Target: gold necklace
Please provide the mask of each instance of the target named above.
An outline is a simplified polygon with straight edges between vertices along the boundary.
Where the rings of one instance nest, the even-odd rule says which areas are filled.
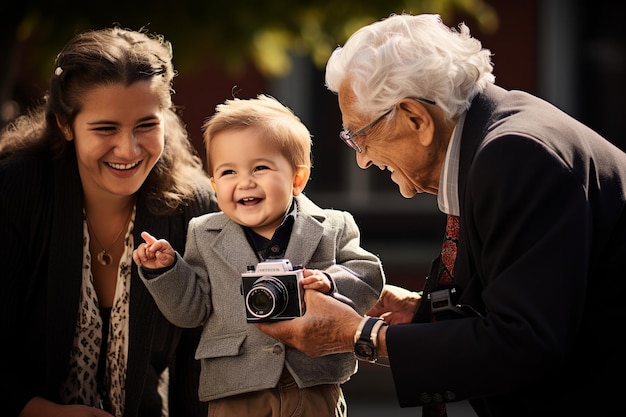
[[[129,221],[132,215],[132,208],[128,217],[122,228],[118,233],[112,244],[107,249],[103,246],[97,237],[93,228],[88,218],[85,213],[85,218],[87,222],[90,231],[93,236],[98,244],[103,250],[97,254],[96,258],[100,264],[104,266],[108,266],[112,261],[112,256],[108,252],[115,244],[119,239],[122,233],[127,227]]]

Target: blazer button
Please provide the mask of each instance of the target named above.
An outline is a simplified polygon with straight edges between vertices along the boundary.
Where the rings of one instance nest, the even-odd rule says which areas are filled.
[[[445,391],[444,393],[444,397],[446,401],[454,401],[456,398],[456,394],[453,392],[449,391]]]
[[[432,402],[432,398],[430,394],[426,393],[421,393],[419,397],[421,402],[427,404],[428,404]]]
[[[283,350],[281,346],[279,345],[274,345],[273,349],[273,353],[278,355],[283,353]]]

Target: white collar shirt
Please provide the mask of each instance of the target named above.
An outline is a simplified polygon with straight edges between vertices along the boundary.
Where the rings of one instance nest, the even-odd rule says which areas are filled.
[[[460,205],[458,189],[459,179],[459,169],[460,155],[461,135],[463,128],[466,113],[462,113],[453,131],[450,142],[447,149],[445,158],[440,178],[439,188],[437,198],[439,210],[446,214],[460,216]]]

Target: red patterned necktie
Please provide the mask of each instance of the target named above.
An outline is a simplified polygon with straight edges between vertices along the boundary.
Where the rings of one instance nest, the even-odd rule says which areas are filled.
[[[452,284],[454,273],[454,265],[456,257],[460,224],[459,223],[459,216],[452,215],[448,214],[447,219],[446,231],[441,251],[441,257],[442,267],[438,276],[437,285]]]
[[[441,263],[436,285],[444,285],[453,283],[454,269],[454,264],[456,259],[458,238],[460,225],[459,220],[459,216],[449,214],[447,217],[446,231],[441,251]],[[447,417],[447,413],[445,404],[431,404],[429,405],[423,405],[422,417]]]

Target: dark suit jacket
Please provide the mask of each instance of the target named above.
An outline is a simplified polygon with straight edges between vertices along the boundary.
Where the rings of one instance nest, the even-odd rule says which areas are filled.
[[[0,370],[0,395],[4,415],[17,416],[27,401],[37,395],[58,402],[58,388],[65,378],[77,318],[82,272],[83,242],[83,196],[74,153],[52,163],[45,153],[26,155],[0,161],[0,231],[1,333],[5,361]],[[198,330],[183,330],[169,323],[161,314],[138,276],[134,263],[131,275],[129,340],[125,416],[161,416],[161,403],[156,390],[159,375],[165,367],[170,366],[170,416],[206,416],[206,406],[198,403],[199,364],[192,359],[199,337]],[[188,222],[191,217],[218,209],[208,188],[197,190],[197,198],[171,216],[156,217],[147,211],[142,198],[138,198],[134,232],[135,246],[142,242],[140,232],[146,230],[168,239],[177,250],[184,250]]]
[[[480,315],[426,324],[430,319],[428,303],[423,302],[413,324],[393,326],[387,331],[387,342],[394,381],[401,406],[419,406],[437,401],[469,400],[479,416],[626,415],[620,385],[612,382],[623,378],[626,368],[620,334],[626,320],[626,310],[621,304],[626,288],[626,155],[594,132],[547,103],[525,93],[490,86],[473,100],[462,131],[459,193],[461,205],[461,223],[455,279],[463,291],[459,304],[473,307]]]

